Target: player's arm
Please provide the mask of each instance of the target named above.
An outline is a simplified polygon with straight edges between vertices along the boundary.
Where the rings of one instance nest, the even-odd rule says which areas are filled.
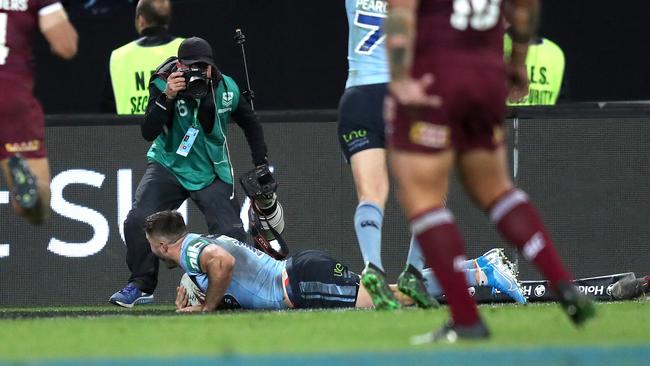
[[[169,129],[171,128],[173,121],[174,100],[167,97],[165,93],[159,90],[153,82],[149,86],[149,96],[147,108],[145,113],[145,117],[141,126],[141,134],[146,141],[154,141],[164,130],[165,125]]]
[[[417,19],[416,12],[419,0],[388,0],[389,6],[388,15],[384,25],[386,36],[386,45],[390,67],[391,79],[397,81],[410,77],[410,71],[413,60],[415,39],[415,32]]]
[[[424,107],[439,107],[442,102],[439,96],[427,94],[427,88],[433,84],[433,75],[425,74],[419,79],[413,79],[410,75],[414,57],[416,33],[418,0],[389,0],[388,16],[384,24],[384,29],[386,33],[386,41],[387,55],[390,67],[391,77],[389,88],[392,96],[397,99],[399,103],[405,106]]]
[[[524,64],[525,62],[529,43],[537,34],[539,23],[539,0],[509,0],[505,2],[504,16],[511,26],[510,31],[510,36],[512,40],[512,47],[511,64]]]
[[[267,149],[263,129],[259,122],[256,114],[248,101],[244,95],[240,94],[239,102],[237,107],[232,113],[232,118],[242,129],[251,150],[253,162],[256,167],[267,163]]]
[[[209,245],[202,251],[199,259],[199,263],[202,271],[206,273],[208,277],[208,288],[205,297],[205,301],[201,310],[204,311],[213,311],[221,301],[231,281],[234,269],[235,262],[235,258],[229,253],[222,248],[216,245]]]
[[[507,21],[511,24],[510,31],[510,36],[512,40],[512,46],[510,60],[508,67],[508,76],[510,87],[508,99],[512,101],[518,101],[525,97],[529,92],[528,83],[528,75],[525,63],[528,49],[529,41],[536,35],[539,22],[539,4],[538,0],[509,0],[505,2],[504,15]]]
[[[61,3],[57,2],[50,5],[46,6],[39,10],[39,28],[49,43],[53,53],[64,59],[71,59],[77,54],[78,36],[76,30],[69,21],[66,13]]]

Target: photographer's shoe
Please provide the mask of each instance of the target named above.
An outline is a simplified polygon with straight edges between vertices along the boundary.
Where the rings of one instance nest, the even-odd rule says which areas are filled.
[[[392,310],[399,309],[400,305],[394,294],[387,284],[384,272],[370,262],[363,271],[361,278],[361,282],[368,292],[372,299],[375,308],[379,310]]]
[[[415,302],[418,307],[428,309],[428,308],[439,307],[439,302],[428,293],[421,273],[410,264],[400,275],[397,282],[398,288],[399,291],[408,296]]]
[[[127,308],[131,308],[135,305],[145,304],[149,304],[153,302],[154,298],[153,294],[146,293],[142,291],[133,284],[129,283],[122,289],[111,296],[109,300],[110,303]]]
[[[589,319],[595,316],[595,307],[591,298],[583,294],[571,283],[558,283],[555,288],[558,299],[562,306],[565,312],[576,326],[580,326]]]
[[[11,177],[14,185],[13,192],[13,196],[20,207],[24,210],[29,211],[34,209],[37,205],[39,201],[39,196],[36,181],[29,168],[25,160],[19,155],[10,157],[8,163]]]

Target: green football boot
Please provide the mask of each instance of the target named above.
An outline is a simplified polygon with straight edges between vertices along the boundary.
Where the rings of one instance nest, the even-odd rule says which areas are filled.
[[[415,302],[418,307],[426,309],[439,307],[438,301],[427,292],[421,272],[411,265],[407,265],[409,266],[399,275],[397,283],[399,291],[408,296]]]
[[[375,308],[379,310],[395,310],[401,307],[394,294],[387,284],[385,273],[370,262],[363,271],[361,277],[361,282],[371,296]]]

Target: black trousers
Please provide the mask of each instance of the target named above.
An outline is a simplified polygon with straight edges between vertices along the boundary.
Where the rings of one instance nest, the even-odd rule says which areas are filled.
[[[138,186],[132,207],[124,223],[124,233],[127,250],[126,261],[131,274],[129,281],[133,283],[142,291],[152,293],[157,285],[159,262],[158,258],[152,253],[144,232],[143,227],[146,217],[160,211],[177,209],[188,197],[192,199],[204,215],[210,234],[217,234],[229,236],[244,242],[246,237],[240,217],[240,207],[236,198],[230,199],[233,187],[217,178],[212,184],[199,191],[187,191],[180,183],[172,173],[158,163],[150,162]]]

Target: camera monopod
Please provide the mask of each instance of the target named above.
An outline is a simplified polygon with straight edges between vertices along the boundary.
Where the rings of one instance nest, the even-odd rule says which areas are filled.
[[[236,29],[236,32],[234,38],[236,42],[240,47],[241,54],[244,68],[246,84],[246,89],[243,94],[249,101],[252,109],[254,110],[254,103],[253,101],[255,96],[254,92],[251,88],[246,56],[245,49],[244,45],[246,40],[245,36],[240,29]]]

